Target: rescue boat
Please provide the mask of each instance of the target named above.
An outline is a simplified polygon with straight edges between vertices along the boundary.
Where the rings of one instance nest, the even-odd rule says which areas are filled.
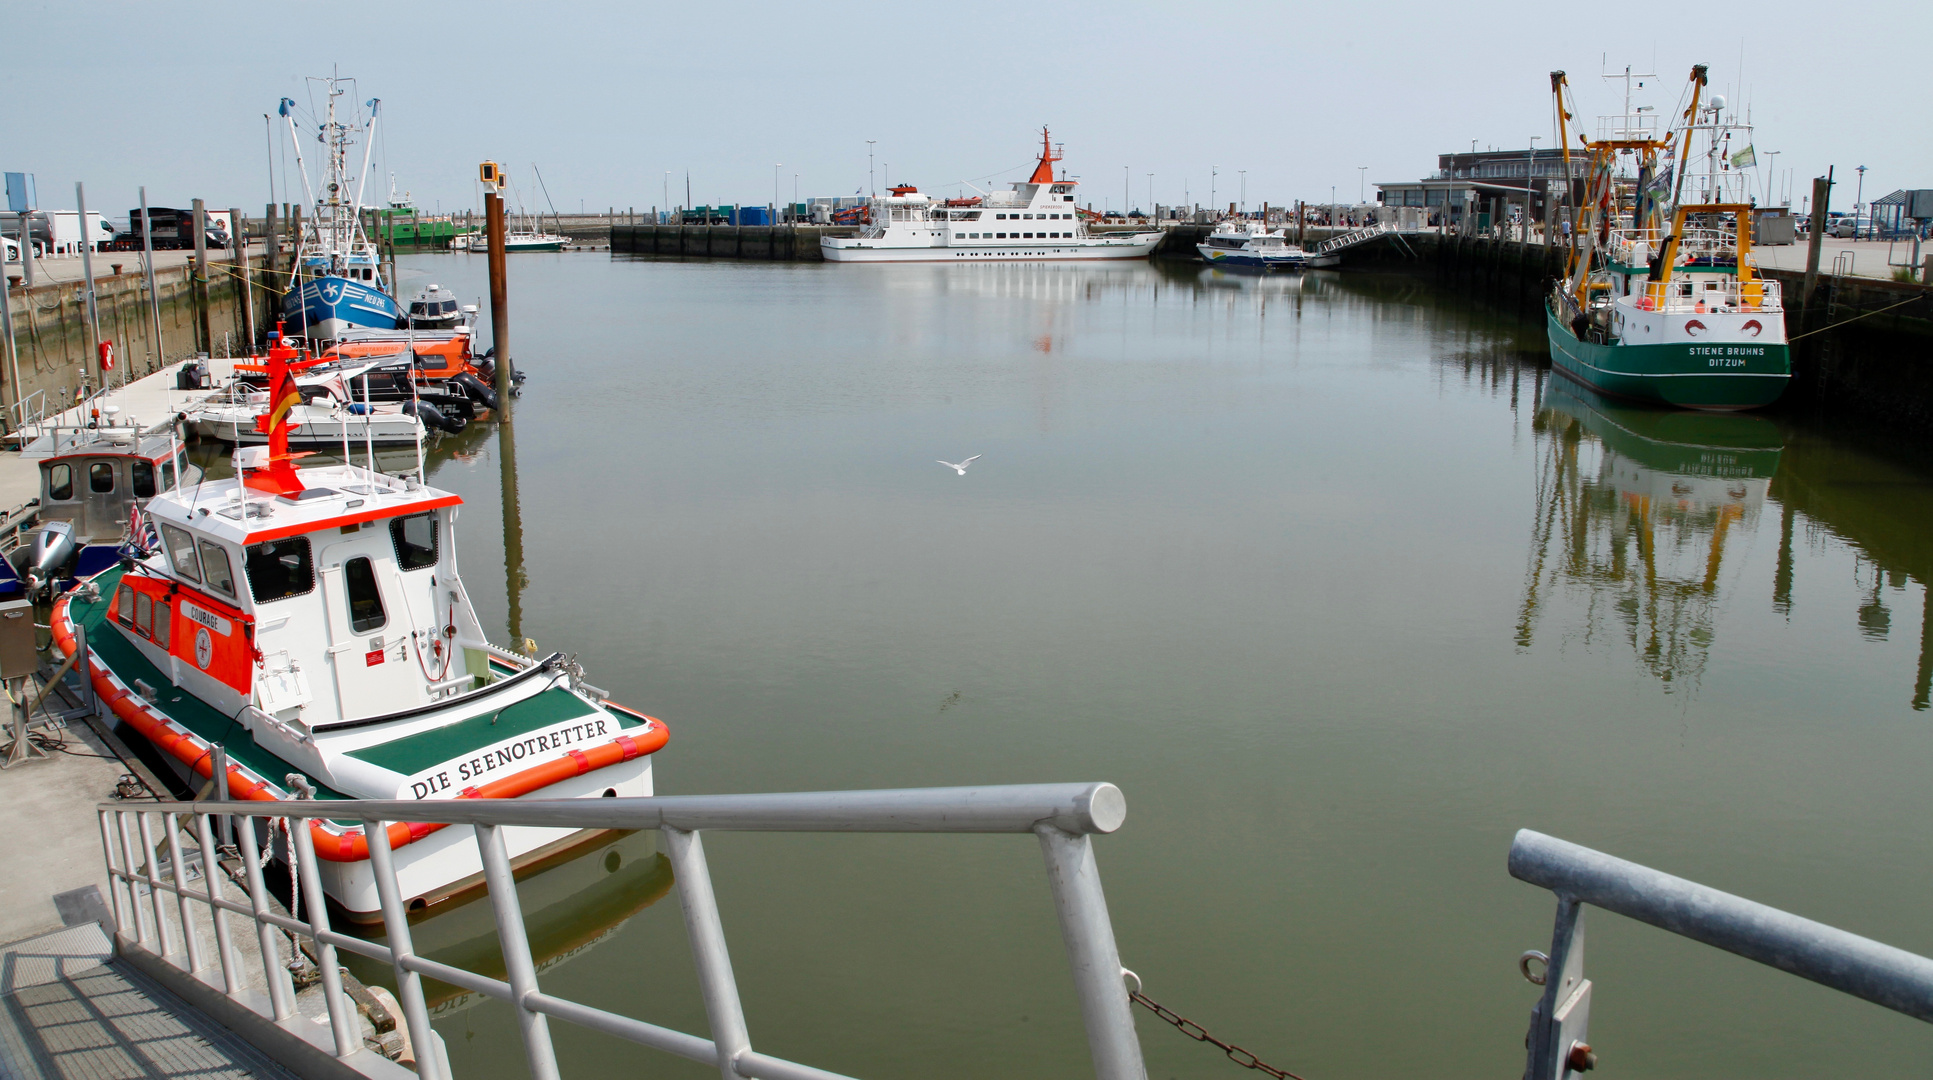
[[[526,656],[489,643],[458,572],[454,529],[461,500],[453,493],[349,463],[296,469],[287,445],[290,413],[302,400],[288,363],[297,353],[274,334],[268,364],[274,404],[258,421],[269,443],[235,451],[236,477],[158,493],[144,508],[153,538],[134,537],[128,557],[59,597],[50,614],[52,637],[66,657],[85,647],[86,671],[104,707],[154,745],[193,784],[210,777],[220,748],[231,798],[260,801],[264,818],[287,818],[291,799],[587,798],[652,794],[651,755],[669,739],[663,722],[611,701],[564,655]],[[423,910],[473,887],[482,875],[469,827],[396,823],[387,831],[409,907]],[[326,893],[358,922],[381,917],[366,838],[359,827],[327,820],[326,812],[309,823]],[[596,838],[576,829],[506,828],[512,861],[523,866]]]

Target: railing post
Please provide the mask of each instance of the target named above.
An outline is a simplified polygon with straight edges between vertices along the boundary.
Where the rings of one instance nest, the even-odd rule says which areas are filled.
[[[112,838],[114,827],[112,823],[118,811],[110,810],[100,810],[98,816],[104,855],[108,871],[109,892],[115,924],[115,936],[125,931],[127,920],[122,899],[123,880],[120,875],[123,871],[116,853],[116,846]]]
[[[239,992],[242,985],[233,950],[226,911],[216,902],[224,898],[221,880],[225,875],[220,866],[218,853],[214,842],[212,824],[208,815],[195,812],[196,833],[203,860],[204,881],[222,974],[225,993],[232,996]]]
[[[165,837],[170,857],[175,889],[176,906],[184,940],[184,947],[190,971],[198,973],[205,967],[192,917],[186,872],[179,836],[179,819],[173,811],[161,814],[165,825]],[[207,869],[204,864],[203,874],[206,879]]]
[[[135,871],[135,846],[130,835],[126,812],[117,812],[117,830],[121,843],[127,875],[130,907],[135,927],[137,943],[146,948],[150,941],[147,921],[144,915],[138,881]]]
[[[1146,1072],[1123,978],[1123,970],[1089,836],[1071,834],[1045,822],[1034,829],[1040,841],[1086,1029],[1097,1080],[1146,1080]]]
[[[159,953],[163,957],[171,956],[174,952],[171,929],[166,917],[163,888],[159,884],[155,854],[155,843],[150,822],[151,814],[145,810],[136,812],[137,830],[142,842],[146,867],[144,874],[149,890],[149,899],[156,927]]]
[[[474,832],[500,939],[500,946],[533,1080],[558,1080],[558,1072],[546,1017],[528,1007],[525,998],[539,989],[522,918],[515,883],[500,826],[477,825]],[[432,1051],[430,1046],[418,1048],[419,1061]]]
[[[1561,1080],[1575,1072],[1580,1073],[1594,1067],[1595,1061],[1587,1041],[1592,985],[1583,975],[1583,906],[1577,900],[1559,895],[1551,947],[1545,965],[1544,992],[1533,1011],[1526,1043],[1528,1049],[1525,1080]]]
[[[289,817],[285,819],[298,867],[297,879],[308,911],[311,936],[317,948],[317,961],[337,1057],[347,1057],[361,1049],[361,1032],[356,1010],[350,1007],[344,993],[335,947],[323,939],[329,928],[325,896],[319,877],[308,818]]]
[[[436,1051],[434,1031],[429,1022],[419,974],[405,965],[414,955],[410,929],[394,870],[393,855],[387,832],[387,822],[365,820],[364,827],[398,989],[398,1000],[403,1010],[412,1046],[416,1048],[417,1071],[421,1080],[450,1080],[443,1071],[441,1057]]]
[[[250,902],[257,930],[266,983],[269,989],[274,1019],[283,1021],[294,1014],[292,979],[288,970],[281,964],[275,927],[265,919],[269,911],[259,852],[255,846],[254,818],[247,815],[238,815],[232,818],[245,871]]]
[[[720,918],[700,834],[667,826],[662,828],[672,866],[719,1065],[723,1080],[740,1080],[735,1065],[739,1055],[750,1049],[749,1036]]]

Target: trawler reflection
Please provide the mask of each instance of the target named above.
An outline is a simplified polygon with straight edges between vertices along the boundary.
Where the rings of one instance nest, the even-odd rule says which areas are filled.
[[[1754,530],[1782,453],[1782,433],[1772,421],[1749,415],[1672,412],[1618,404],[1554,379],[1546,386],[1534,423],[1542,458],[1527,580],[1516,635],[1517,646],[1528,649],[1541,619],[1554,607],[1577,605],[1583,640],[1590,644],[1611,629],[1623,637],[1644,668],[1670,688],[1697,685],[1713,638],[1714,617],[1726,588],[1722,571],[1726,542],[1734,532]]]
[[[675,880],[668,860],[656,851],[656,831],[644,830],[574,849],[562,860],[518,873],[518,893],[533,958],[539,974],[575,958],[614,937],[629,919],[664,897]],[[425,917],[413,918],[410,932],[415,952],[430,959],[498,979],[506,978],[491,905],[480,890],[460,906]],[[484,997],[425,977],[422,988],[433,1018],[467,1009]],[[390,966],[342,951],[337,955],[365,983],[396,989]],[[378,923],[362,931],[371,940],[383,943],[387,939]]]

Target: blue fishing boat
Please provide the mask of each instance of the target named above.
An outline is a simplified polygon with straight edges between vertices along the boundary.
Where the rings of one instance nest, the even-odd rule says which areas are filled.
[[[345,92],[342,79],[327,78],[326,116],[314,125],[317,139],[327,148],[320,189],[310,188],[301,135],[294,99],[283,98],[278,112],[286,119],[302,180],[315,210],[303,227],[292,277],[281,304],[286,333],[318,341],[333,340],[355,329],[394,330],[406,323],[382,273],[377,250],[363,227],[362,196],[368,174],[380,99],[366,101],[367,115],[340,119],[337,101]],[[346,163],[350,144],[356,133],[366,133],[364,163],[352,178]]]

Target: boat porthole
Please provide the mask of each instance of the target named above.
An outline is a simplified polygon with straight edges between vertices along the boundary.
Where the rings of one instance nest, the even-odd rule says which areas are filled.
[[[607,798],[613,798],[617,797],[617,791],[613,788],[606,788],[600,797]]]
[[[409,900],[406,906],[409,911],[421,911],[427,909],[427,902],[423,897],[419,896]]]
[[[604,861],[604,867],[607,873],[614,873],[618,871],[622,864],[622,856],[616,851],[612,851],[606,854]]]

